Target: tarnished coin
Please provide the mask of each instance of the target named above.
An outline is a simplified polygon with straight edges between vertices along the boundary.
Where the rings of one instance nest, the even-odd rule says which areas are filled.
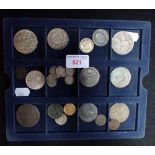
[[[66,75],[71,76],[73,76],[75,73],[75,69],[73,68],[66,68]]]
[[[86,103],[82,105],[81,104],[79,111],[79,116],[82,121],[87,122],[91,122],[95,120],[98,114],[98,110],[96,106],[94,104],[90,103]]]
[[[85,38],[81,40],[79,44],[79,47],[81,51],[85,53],[89,53],[92,52],[93,48],[94,50],[94,44],[92,40],[88,38]]]
[[[40,113],[37,107],[31,104],[26,104],[22,105],[17,109],[16,114],[16,119],[19,124],[24,127],[32,127],[34,126],[39,122],[40,118]]]
[[[114,130],[115,130],[119,129],[120,125],[120,122],[116,120],[111,120],[109,123],[109,129]]]
[[[24,29],[19,31],[15,34],[14,39],[14,46],[17,51],[23,54],[27,54],[31,53],[37,48],[38,42],[37,37],[33,32],[29,30]]]
[[[55,87],[57,84],[57,79],[55,74],[49,74],[47,77],[47,85],[50,87]]]
[[[61,125],[63,125],[67,123],[67,117],[64,113],[62,116],[56,119],[55,120],[56,124]]]
[[[59,67],[56,67],[56,75],[58,78],[61,77],[65,77],[66,73],[65,68],[61,66],[57,66]]]
[[[106,123],[106,116],[102,114],[100,114],[96,117],[95,122],[98,126],[104,126]]]
[[[86,87],[93,87],[98,84],[98,83],[100,79],[100,75],[99,71],[95,68],[93,67],[89,67],[91,68],[86,68],[81,70],[80,75],[80,80],[81,84],[85,86]]]
[[[51,30],[48,35],[47,40],[50,47],[55,50],[61,50],[63,49],[67,46],[69,41],[69,37],[67,33],[64,29],[60,28],[55,28]]]
[[[62,116],[63,114],[63,107],[59,104],[53,104],[49,105],[49,106],[47,111],[49,112],[47,112],[49,117],[52,119],[56,119]]]
[[[19,79],[25,79],[28,72],[26,68],[24,67],[16,67],[15,70],[15,76]]]
[[[67,85],[71,85],[74,84],[75,79],[74,78],[73,76],[66,76],[65,78],[65,82]]]
[[[120,123],[124,122],[128,119],[130,112],[128,106],[124,103],[117,103],[113,104],[110,108],[109,115],[110,119],[113,119],[119,121]]]
[[[119,88],[123,88],[127,86],[127,84],[128,86],[131,80],[131,74],[129,70],[127,68],[123,67],[118,67],[114,69],[111,73],[111,82],[115,87]]]
[[[67,103],[66,105],[65,103],[64,109],[64,113],[69,116],[74,115],[76,111],[76,106],[72,103]]]
[[[51,66],[49,69],[49,74],[56,74],[56,66]]]
[[[112,38],[112,48],[117,54],[121,55],[125,55],[129,53],[133,49],[134,45],[134,41],[132,37],[128,32],[124,31],[120,31],[116,33]]]
[[[32,71],[30,71],[27,75],[25,80],[28,87],[34,90],[36,90],[40,89],[44,86],[45,82],[45,78],[43,74],[44,73],[39,72],[41,71],[34,70]]]
[[[106,45],[108,43],[109,39],[109,35],[107,30],[103,29],[98,29],[96,30],[95,30],[92,36],[92,41],[93,39],[94,44],[101,47]]]

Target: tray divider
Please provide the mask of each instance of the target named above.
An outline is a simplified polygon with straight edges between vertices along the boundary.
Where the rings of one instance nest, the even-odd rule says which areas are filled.
[[[109,47],[108,56],[108,60],[111,60],[112,48],[111,49],[112,45],[112,29],[110,27],[109,32]]]

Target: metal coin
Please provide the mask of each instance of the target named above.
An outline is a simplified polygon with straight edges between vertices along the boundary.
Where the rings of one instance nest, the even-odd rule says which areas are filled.
[[[16,114],[16,119],[19,124],[24,127],[32,127],[34,126],[39,122],[40,118],[40,113],[37,107],[31,104],[26,104],[22,105],[17,109]]]
[[[128,106],[126,104],[122,103],[117,103],[113,104],[110,108],[109,115],[110,119],[113,119],[119,121],[120,123],[124,122],[128,119],[130,111],[129,110]]]
[[[35,70],[31,71],[27,74],[26,79],[27,80],[25,80],[28,87],[34,90],[36,90],[40,89],[44,86],[45,82],[45,78],[43,74],[39,71]]]
[[[91,122],[95,120],[97,116],[98,112],[97,108],[94,104],[90,103],[86,103],[82,105],[81,104],[79,111],[79,116],[82,121],[87,122]]]
[[[85,38],[81,40],[79,44],[79,47],[81,51],[85,53],[89,53],[92,52],[93,48],[94,50],[94,44],[92,40],[88,38]]]
[[[37,48],[38,42],[37,37],[33,32],[29,30],[24,29],[19,31],[15,34],[14,39],[14,46],[17,51],[23,54],[27,54],[31,53]]]
[[[81,70],[80,75],[80,80],[81,84],[85,86],[86,87],[93,87],[97,85],[100,79],[100,75],[99,71],[95,68],[93,67],[89,67],[91,68],[86,68]]]
[[[47,78],[47,85],[50,87],[55,87],[57,84],[57,79],[55,74],[49,74]]]
[[[119,88],[123,88],[127,86],[127,84],[128,86],[131,80],[131,74],[129,70],[127,68],[123,67],[118,67],[114,69],[111,73],[111,82],[115,87]]]
[[[67,123],[67,117],[64,113],[62,116],[56,119],[55,120],[56,124],[61,125],[63,125]]]
[[[65,78],[65,82],[67,85],[71,85],[74,84],[75,79],[74,78],[73,76],[66,76]]]
[[[64,109],[64,113],[69,116],[74,115],[76,111],[76,106],[72,103],[67,103],[66,105],[65,103]]]
[[[15,76],[19,79],[25,79],[27,74],[28,73],[26,68],[24,67],[16,67],[15,70]]]
[[[106,123],[106,116],[102,114],[100,114],[96,117],[95,122],[98,126],[104,126]]]
[[[95,30],[92,36],[92,41],[93,39],[94,44],[101,47],[106,45],[108,43],[109,39],[109,35],[107,30],[103,29],[98,29],[96,30]]]
[[[65,77],[66,73],[65,68],[61,66],[57,66],[59,67],[56,67],[56,75],[58,78],[61,77]]]
[[[49,69],[49,73],[52,74],[56,74],[56,66],[51,66]]]
[[[120,31],[116,33],[112,38],[112,48],[117,54],[121,55],[125,55],[129,53],[133,49],[134,45],[134,41],[132,37],[128,32],[124,31]]]
[[[52,119],[56,119],[62,116],[63,114],[63,107],[59,104],[53,104],[49,105],[49,106],[47,111],[49,112],[47,112],[49,117]]]
[[[73,68],[66,68],[66,75],[71,76],[73,76],[75,73],[75,69]]]
[[[55,50],[61,50],[63,49],[68,45],[69,39],[67,32],[63,29],[61,28],[55,28],[51,30],[48,35],[47,40],[50,47]]]
[[[109,123],[109,129],[114,130],[115,130],[119,129],[120,125],[120,122],[116,120],[111,120]]]

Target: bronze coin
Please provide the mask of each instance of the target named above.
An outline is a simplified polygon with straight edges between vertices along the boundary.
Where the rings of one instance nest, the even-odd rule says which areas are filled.
[[[109,129],[112,130],[117,130],[120,126],[120,122],[116,120],[111,120],[109,123]]]
[[[27,69],[24,67],[16,67],[15,70],[15,74],[16,78],[21,79],[21,80],[26,78],[27,73],[28,73]]]
[[[76,111],[76,106],[72,103],[67,103],[66,105],[65,103],[64,109],[64,113],[69,116],[74,115]]]

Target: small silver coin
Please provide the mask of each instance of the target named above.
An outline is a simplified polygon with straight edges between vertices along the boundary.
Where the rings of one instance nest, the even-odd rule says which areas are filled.
[[[119,129],[120,125],[120,122],[116,120],[111,120],[109,123],[109,129],[111,130],[115,130]]]
[[[45,82],[45,78],[43,74],[42,72],[41,74],[41,72],[37,70],[32,70],[34,71],[30,71],[27,75],[25,81],[26,81],[26,85],[33,90],[37,90],[42,88],[44,86]]]
[[[123,88],[129,85],[129,84],[131,80],[131,74],[129,70],[127,68],[123,67],[118,67],[114,69],[111,73],[111,82],[115,87],[119,88]]]
[[[73,76],[75,73],[75,69],[73,68],[66,68],[66,75],[71,76]]]
[[[74,78],[73,76],[66,76],[65,78],[65,82],[67,85],[71,85],[74,84],[75,79]]]
[[[34,52],[34,51],[37,47],[38,43],[37,36],[33,32],[29,30],[24,29],[19,31],[15,34],[14,39],[14,46],[17,51],[23,54],[28,54]]]
[[[102,114],[100,114],[96,117],[95,121],[96,125],[100,126],[104,126],[106,123],[106,116]]]
[[[98,110],[96,106],[94,104],[90,103],[86,103],[82,105],[81,104],[79,111],[79,116],[82,121],[87,122],[91,122],[95,120],[98,114]]]
[[[95,68],[93,67],[89,67],[91,68],[86,68],[81,70],[80,75],[80,80],[81,84],[85,86],[86,87],[93,87],[97,85],[100,79],[100,75],[99,71]]]
[[[81,40],[79,44],[79,46],[80,50],[84,53],[88,53],[92,52],[94,48],[94,44],[92,40],[89,38],[85,38]]]
[[[69,37],[67,33],[64,29],[60,28],[55,28],[51,30],[48,35],[47,40],[50,47],[55,50],[61,50],[63,49],[67,46],[69,41]]]
[[[107,45],[109,40],[109,34],[107,30],[103,29],[99,29],[95,30],[92,36],[92,41],[93,39],[94,44],[100,47]]]
[[[67,123],[67,117],[64,113],[62,116],[56,119],[55,120],[56,124],[61,125],[63,125]]]
[[[64,67],[60,66],[56,67],[56,74],[57,78],[61,77],[65,77],[66,73],[66,71]]]
[[[56,74],[56,66],[51,66],[49,69],[49,74]]]
[[[55,87],[57,84],[57,78],[55,74],[49,74],[47,78],[47,85],[50,87]]]
[[[120,55],[125,55],[129,53],[133,49],[134,45],[134,41],[132,37],[128,32],[124,31],[120,31],[116,33],[112,38],[112,48],[114,51],[115,52]]]

